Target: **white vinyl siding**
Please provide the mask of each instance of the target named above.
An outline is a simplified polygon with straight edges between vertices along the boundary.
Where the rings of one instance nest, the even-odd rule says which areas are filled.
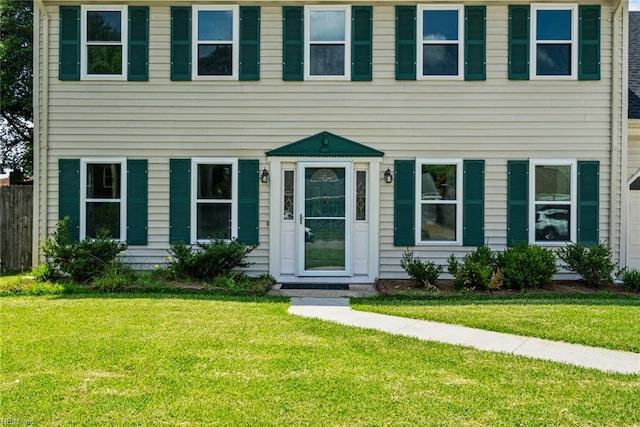
[[[261,81],[250,82],[207,80],[170,82],[170,5],[150,3],[149,82],[114,81],[72,84],[58,80],[58,6],[45,1],[50,17],[49,97],[47,203],[48,231],[54,230],[58,212],[58,159],[117,155],[148,159],[149,243],[146,247],[130,247],[131,262],[150,265],[164,262],[169,245],[169,159],[199,157],[260,159],[260,170],[271,161],[264,152],[325,130],[385,152],[379,170],[394,169],[394,159],[459,157],[485,159],[485,241],[495,249],[506,248],[506,191],[507,161],[511,159],[577,158],[600,161],[600,240],[609,240],[609,216],[612,130],[612,50],[613,25],[623,25],[613,18],[613,7],[603,5],[601,27],[601,81],[540,80],[528,83],[508,81],[507,68],[508,5],[487,5],[487,81],[432,80],[395,81],[395,8],[389,4],[373,6],[373,82],[325,81],[286,82],[282,80],[282,3],[261,6]],[[369,181],[379,180],[380,206],[371,206],[369,213],[379,215],[380,277],[406,277],[399,264],[402,248],[393,246],[393,184],[384,183],[381,176],[369,176]],[[259,246],[250,255],[249,260],[256,263],[249,270],[256,274],[268,272],[269,240],[270,185],[259,185]],[[437,247],[418,246],[414,254],[444,265],[449,254],[464,255],[469,248],[445,244]]]

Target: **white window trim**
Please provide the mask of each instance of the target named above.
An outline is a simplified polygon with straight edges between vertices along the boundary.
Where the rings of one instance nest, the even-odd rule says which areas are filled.
[[[346,81],[351,80],[351,25],[351,6],[347,5],[315,5],[311,6],[305,6],[304,13],[304,80],[315,80]],[[310,14],[314,11],[345,11],[345,38],[344,42],[345,48],[345,59],[344,57],[345,70],[344,75],[338,75],[322,76],[310,74],[310,47],[311,43],[310,36],[311,25]],[[342,42],[334,41],[336,42],[322,42],[322,44],[342,44]]]
[[[81,7],[81,71],[81,80],[126,80],[128,71],[128,7],[125,5],[115,6],[117,5],[93,5],[89,6],[83,5]],[[122,45],[122,74],[88,74],[88,64],[87,23],[87,11],[117,11],[121,12],[121,39],[119,43],[100,43],[102,44]]]
[[[418,80],[464,80],[464,5],[419,5],[417,9],[417,24],[416,28],[417,48],[416,75]],[[446,40],[438,41],[438,44],[458,44],[458,75],[423,75],[423,65],[424,61],[423,52],[423,47],[424,43],[423,36],[423,12],[431,10],[456,10],[458,13],[458,41],[448,41]]]
[[[463,219],[463,163],[462,159],[416,159],[415,168],[415,197],[416,203],[414,216],[415,218],[415,238],[416,246],[437,245],[462,245]],[[449,165],[456,165],[456,200],[441,200],[440,203],[447,204],[456,204],[456,240],[422,240],[421,231],[422,214],[421,210],[422,204],[421,186],[422,188],[421,171],[422,165],[432,165],[440,164]]]
[[[239,5],[222,5],[216,6],[192,5],[192,26],[191,30],[192,34],[192,68],[192,80],[238,80],[239,72]],[[198,75],[198,45],[200,42],[198,39],[198,11],[231,11],[233,15],[232,44],[232,74],[227,76]],[[203,43],[209,43],[214,44],[217,42],[211,41],[203,41]]]
[[[191,163],[191,217],[190,221],[191,229],[191,242],[196,243],[201,242],[206,243],[211,241],[211,239],[197,239],[197,206],[198,202],[197,195],[198,169],[198,164],[231,165],[232,169],[231,208],[231,239],[237,239],[238,233],[238,158],[192,158]]]
[[[89,202],[120,202],[120,239],[113,239],[116,241],[126,242],[127,238],[126,232],[127,228],[127,216],[126,218],[127,208],[126,204],[127,198],[127,161],[123,158],[82,158],[80,162],[80,230],[79,237],[81,241],[87,237],[86,230],[87,225],[86,214],[86,204]],[[116,163],[121,164],[121,174],[120,178],[121,186],[119,199],[87,199],[87,164],[111,164]]]
[[[530,159],[529,164],[529,235],[529,243],[542,246],[563,246],[570,242],[575,242],[577,237],[577,160],[539,159]],[[571,181],[570,185],[571,199],[569,204],[570,208],[570,220],[569,241],[536,241],[535,234],[535,207],[536,203],[535,198],[535,168],[540,165],[561,166],[571,166]],[[561,205],[567,202],[560,202]]]
[[[578,4],[553,4],[531,3],[530,34],[530,80],[577,80],[578,56]],[[571,61],[570,65],[571,69],[571,75],[537,75],[537,47],[538,41],[536,36],[537,18],[537,10],[571,10]],[[547,44],[566,44],[568,41],[543,41]]]

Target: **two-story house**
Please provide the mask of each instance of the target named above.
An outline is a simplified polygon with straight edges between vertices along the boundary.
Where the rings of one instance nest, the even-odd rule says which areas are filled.
[[[626,78],[627,1],[530,2],[526,1],[342,1],[37,0],[35,19],[35,234],[41,243],[62,216],[70,216],[74,238],[81,239],[105,231],[129,244],[128,260],[143,269],[164,262],[171,241],[195,242],[234,238],[257,246],[251,256],[253,274],[269,273],[282,282],[311,281],[369,283],[376,278],[406,277],[399,260],[405,248],[444,265],[449,254],[461,256],[483,243],[498,251],[519,241],[554,247],[573,241],[590,244],[606,240],[619,260],[626,247],[622,222],[627,83]]]

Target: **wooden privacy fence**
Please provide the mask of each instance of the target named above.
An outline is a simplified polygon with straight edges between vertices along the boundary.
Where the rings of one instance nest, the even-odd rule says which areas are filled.
[[[33,187],[29,185],[19,185],[15,186],[0,186],[0,271],[22,271],[31,269],[32,257],[33,203]]]

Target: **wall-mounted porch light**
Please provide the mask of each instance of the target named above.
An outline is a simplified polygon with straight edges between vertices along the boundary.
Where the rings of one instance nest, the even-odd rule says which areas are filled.
[[[267,168],[264,168],[260,176],[260,181],[263,183],[269,183],[270,178],[269,173],[266,169]]]
[[[392,173],[389,168],[385,171],[384,175],[384,179],[385,183],[389,184],[392,183],[393,179],[393,177]]]

